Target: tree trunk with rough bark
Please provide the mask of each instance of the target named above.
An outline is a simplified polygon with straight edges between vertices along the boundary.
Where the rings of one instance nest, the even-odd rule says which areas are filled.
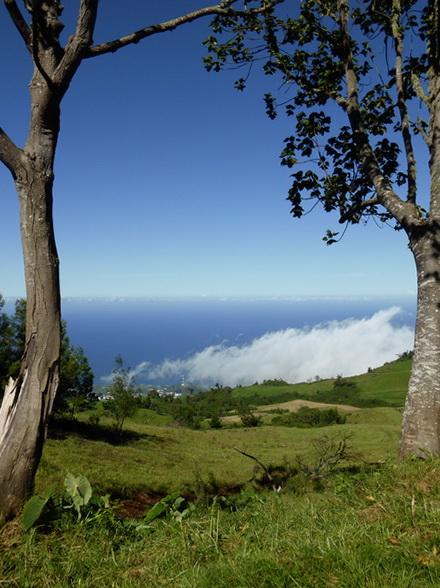
[[[414,354],[411,374],[404,412],[400,446],[401,457],[408,455],[426,457],[432,454],[440,455],[440,304],[440,268],[439,259],[440,251],[438,233],[431,225],[420,227],[410,241],[416,263],[418,290]]]
[[[16,183],[20,207],[20,220],[25,272],[27,304],[26,327],[26,343],[19,376],[7,386],[0,412],[0,512],[3,519],[12,518],[32,488],[34,477],[41,456],[48,420],[58,386],[61,327],[59,265],[53,229],[52,211],[53,155],[57,134],[57,125],[52,130],[37,124],[22,155],[22,164]],[[36,114],[40,103],[36,102]],[[42,141],[46,149],[41,149]]]
[[[19,150],[12,172],[15,180],[20,209],[20,222],[25,274],[27,306],[26,323],[26,342],[19,376],[7,386],[0,411],[0,518],[6,520],[14,516],[31,490],[45,440],[47,425],[59,382],[59,366],[61,331],[61,322],[59,266],[54,234],[52,209],[53,197],[53,163],[59,128],[59,97],[48,84],[40,70],[40,64],[35,69],[30,87],[31,99],[31,121],[29,137],[23,150]],[[51,72],[53,65],[53,56],[50,52],[44,66]]]
[[[51,0],[38,15],[39,21],[28,34],[34,62],[34,70],[30,85],[31,114],[29,135],[24,148],[20,149],[11,143],[3,146],[3,154],[15,180],[20,210],[20,223],[25,275],[27,305],[26,320],[26,341],[19,376],[7,386],[0,411],[0,519],[7,520],[15,515],[32,488],[46,435],[48,421],[58,386],[61,331],[59,265],[53,226],[53,165],[60,124],[60,103],[68,83],[62,88],[53,84],[52,78],[60,61],[60,52],[54,41],[60,30],[60,23],[56,19],[60,8],[57,0]]]
[[[58,265],[51,224],[51,202],[43,185],[36,181],[25,191],[22,187],[20,196],[23,244],[26,262],[27,306],[26,343],[19,376],[7,386],[0,412],[0,510],[3,520],[13,517],[32,488],[35,474],[40,459],[45,438],[48,419],[55,396],[59,379],[60,334],[60,310]]]

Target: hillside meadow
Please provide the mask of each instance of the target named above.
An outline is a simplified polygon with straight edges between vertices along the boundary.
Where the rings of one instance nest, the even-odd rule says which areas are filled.
[[[264,422],[263,426],[248,428],[236,425],[215,430],[206,427],[198,430],[172,426],[168,417],[143,408],[126,423],[124,436],[115,436],[110,422],[103,418],[98,426],[90,424],[90,412],[79,414],[77,423],[52,425],[36,480],[36,495],[50,497],[41,518],[25,532],[21,520],[9,522],[0,532],[0,584],[13,587],[142,587],[171,586],[179,588],[310,587],[422,588],[440,585],[440,493],[438,481],[438,459],[400,461],[396,458],[402,410],[398,405],[363,408],[346,406],[340,409],[346,417],[346,424],[304,429],[270,425],[271,406],[259,406]],[[108,495],[104,501],[73,508],[62,488],[67,473],[87,476],[95,497]],[[385,369],[360,376],[362,394],[374,389],[372,378],[383,388],[379,398],[397,398],[403,379],[401,369]],[[314,396],[313,385],[333,387],[330,381],[302,385]],[[342,446],[341,459],[332,459]],[[276,478],[278,491],[272,490]]]
[[[380,367],[368,371],[368,373],[343,379],[356,384],[361,399],[379,400],[388,404],[403,407],[409,380],[412,360],[403,358],[396,361],[387,363]],[[257,402],[260,397],[286,400],[293,395],[311,400],[316,400],[324,393],[329,392],[334,385],[335,379],[322,380],[318,378],[314,381],[292,385],[286,384],[281,381],[275,381],[244,387],[235,388],[233,394],[240,397],[253,398]]]

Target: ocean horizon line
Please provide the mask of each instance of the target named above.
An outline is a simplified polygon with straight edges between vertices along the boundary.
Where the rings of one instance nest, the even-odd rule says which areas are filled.
[[[62,296],[61,303],[90,303],[103,302],[107,303],[144,302],[227,302],[265,301],[263,302],[278,301],[306,302],[315,301],[341,301],[346,300],[361,301],[390,300],[403,299],[408,300],[415,299],[416,294],[389,294],[367,295],[350,294],[328,295],[296,295],[288,294],[284,295],[274,294],[260,295],[251,294],[247,295],[179,295],[171,296],[161,295],[147,296],[143,295],[135,296]]]
[[[332,301],[351,300],[356,301],[369,300],[373,301],[376,300],[415,299],[417,293],[371,294],[352,294],[343,293],[339,294],[246,294],[216,295],[140,295],[62,295],[61,298],[62,303],[67,303],[74,302],[78,303],[111,302],[119,303],[126,302],[156,302],[164,301],[168,302],[179,301],[185,302],[212,301],[288,301],[296,302],[305,301]],[[2,297],[7,304],[26,297],[24,296],[18,296],[9,295]]]

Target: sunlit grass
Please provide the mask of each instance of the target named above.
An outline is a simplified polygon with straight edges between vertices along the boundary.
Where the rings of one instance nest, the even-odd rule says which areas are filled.
[[[403,406],[407,391],[411,367],[411,360],[402,360],[386,364],[367,373],[347,378],[349,381],[357,384],[360,398],[379,399],[398,406]],[[282,386],[278,385],[266,385],[262,384],[245,387],[234,390],[234,396],[255,397],[255,403],[258,404],[258,396],[269,397],[285,393],[295,394],[313,400],[317,393],[330,390],[334,384],[334,379],[326,379],[305,383],[301,383]]]
[[[396,459],[402,414],[401,409],[383,407],[348,411],[346,424],[316,429],[264,426],[246,429],[238,426],[216,430],[192,430],[170,426],[163,415],[155,419],[150,411],[141,411],[125,424],[130,434],[121,438],[109,434],[111,421],[102,417],[103,437],[87,438],[78,432],[62,433],[47,440],[36,482],[37,493],[49,487],[61,494],[66,473],[86,474],[96,495],[110,494],[120,500],[151,489],[167,493],[178,491],[195,497],[195,510],[180,522],[172,518],[154,520],[147,529],[139,530],[139,520],[106,516],[91,525],[65,516],[46,529],[35,528],[23,535],[17,522],[8,525],[0,532],[0,583],[15,588],[111,587],[236,588],[284,587],[319,588],[423,588],[440,586],[440,486],[438,482],[439,459],[400,462]],[[337,440],[347,439],[352,459],[339,464],[327,477],[314,479],[300,473],[290,479],[279,493],[254,489],[255,461],[236,451],[235,447],[254,456],[264,465],[313,465],[317,459],[316,442],[324,436]],[[229,487],[242,484],[244,493],[225,498],[204,496],[208,489]],[[90,414],[79,415],[87,423]]]
[[[288,489],[281,494],[271,493],[251,495],[233,510],[222,507],[221,500],[207,506],[202,504],[186,519],[179,523],[171,519],[154,521],[150,529],[138,531],[132,521],[115,521],[99,525],[59,524],[50,534],[33,530],[9,549],[3,541],[0,556],[1,581],[12,587],[103,587],[172,586],[178,588],[283,587],[298,586],[302,588],[332,586],[347,588],[420,588],[440,586],[440,547],[438,533],[440,526],[440,489],[438,483],[438,459],[426,462],[388,462],[373,472],[352,474],[342,472],[330,478],[319,492],[309,490],[299,494]]]
[[[164,426],[147,426],[129,421],[126,425],[139,434],[137,438],[121,445],[114,445],[98,440],[89,440],[77,435],[60,440],[48,439],[45,446],[43,457],[36,481],[37,491],[49,486],[59,487],[67,472],[86,474],[95,488],[101,493],[115,492],[128,496],[134,491],[149,488],[170,492],[191,486],[197,478],[213,475],[220,484],[243,484],[251,477],[254,464],[236,452],[234,446],[251,453],[266,463],[295,462],[297,457],[313,453],[313,441],[325,434],[332,436],[350,436],[350,442],[364,461],[377,461],[397,454],[401,414],[396,409],[380,408],[354,412],[348,416],[348,424],[308,430],[294,428],[266,426],[248,429],[239,427],[216,430],[194,430]]]

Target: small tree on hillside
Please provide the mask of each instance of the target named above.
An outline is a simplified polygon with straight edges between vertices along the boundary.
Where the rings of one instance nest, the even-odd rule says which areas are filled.
[[[250,406],[246,403],[242,403],[237,409],[237,413],[240,417],[240,419],[244,427],[257,427],[261,425],[262,421],[261,417],[255,414]]]
[[[67,411],[73,414],[78,411],[85,408],[92,402],[97,400],[97,396],[93,393],[93,384],[94,376],[83,348],[72,346],[69,338],[67,334],[67,325],[65,321],[62,321],[61,358],[60,359],[60,379],[58,391],[55,399],[53,411],[62,412]]]
[[[114,419],[114,426],[119,433],[122,433],[123,426],[126,418],[133,417],[139,407],[135,395],[135,384],[134,379],[130,374],[130,368],[125,367],[123,359],[120,355],[115,358],[115,367],[113,371],[113,383],[109,390],[109,395],[110,399],[106,402],[106,409]]]

